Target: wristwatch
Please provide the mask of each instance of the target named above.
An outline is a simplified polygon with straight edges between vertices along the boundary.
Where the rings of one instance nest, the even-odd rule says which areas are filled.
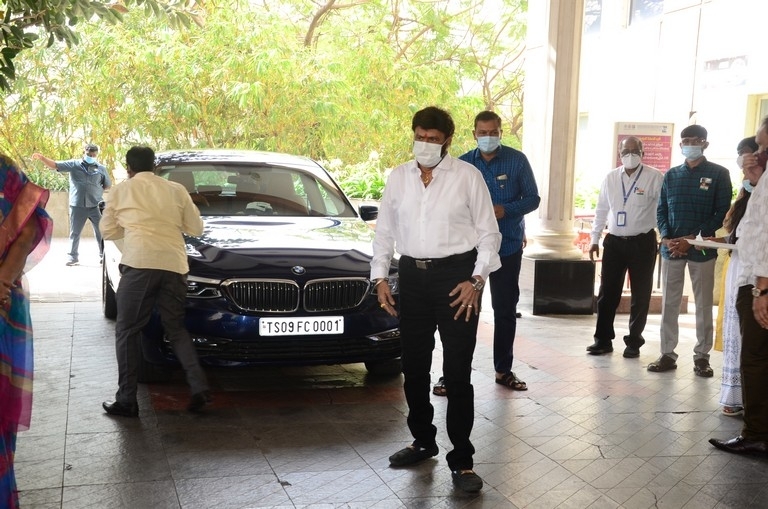
[[[473,289],[478,292],[483,290],[485,283],[480,277],[472,276],[469,281],[472,285]]]
[[[762,289],[755,287],[753,287],[751,291],[754,298],[755,297],[756,298],[761,297],[768,294],[768,288]]]

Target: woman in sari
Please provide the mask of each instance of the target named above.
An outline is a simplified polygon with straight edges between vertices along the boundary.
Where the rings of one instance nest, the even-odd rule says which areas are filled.
[[[723,414],[730,416],[739,416],[744,413],[740,367],[741,347],[741,335],[738,315],[736,310],[737,282],[740,265],[738,251],[734,250],[728,253],[729,257],[726,261],[720,309],[718,316],[718,339],[722,338],[723,366],[720,399]],[[744,175],[745,179],[737,197],[727,214],[723,226],[728,233],[727,237],[712,240],[736,244],[736,229],[744,215],[753,187],[762,174],[763,167],[757,174]],[[763,151],[768,143],[768,116],[762,122],[756,136],[742,139],[736,147],[739,158],[738,165],[742,168],[741,159],[746,155]]]
[[[31,414],[33,365],[32,334],[28,295],[22,283],[23,273],[37,263],[48,250],[52,228],[52,221],[44,209],[49,195],[48,191],[30,182],[9,157],[0,153],[0,507],[18,508],[18,496],[13,466],[17,432],[29,428]]]

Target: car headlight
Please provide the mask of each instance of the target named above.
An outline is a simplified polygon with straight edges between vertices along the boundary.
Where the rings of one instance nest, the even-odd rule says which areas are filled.
[[[187,298],[218,298],[222,295],[219,289],[220,280],[188,276],[187,281]]]
[[[389,287],[391,295],[399,294],[399,274],[390,274],[387,278],[387,283]],[[377,294],[376,288],[372,288],[371,293],[375,295]]]

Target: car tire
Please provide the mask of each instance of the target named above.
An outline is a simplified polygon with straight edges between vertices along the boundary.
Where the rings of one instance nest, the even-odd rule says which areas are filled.
[[[111,320],[117,319],[117,310],[116,295],[108,276],[106,267],[106,263],[102,263],[102,308],[104,317]]]
[[[139,383],[149,383],[168,382],[172,377],[172,368],[168,366],[162,366],[151,363],[145,357],[142,350],[141,344],[136,345],[138,349],[137,356],[138,361],[137,368],[137,378]]]
[[[398,376],[402,371],[402,367],[400,358],[396,358],[394,359],[372,361],[366,361],[364,364],[369,374],[379,376]]]

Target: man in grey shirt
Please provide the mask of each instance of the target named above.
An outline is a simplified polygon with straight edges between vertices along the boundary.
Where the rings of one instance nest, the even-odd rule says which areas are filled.
[[[79,261],[79,246],[81,234],[87,220],[91,221],[96,239],[99,246],[100,258],[103,254],[103,242],[99,227],[100,217],[99,204],[102,200],[103,192],[111,187],[111,181],[105,166],[97,162],[99,149],[98,145],[90,143],[85,146],[83,158],[64,161],[55,161],[38,153],[32,154],[32,159],[42,161],[46,166],[59,172],[69,174],[70,186],[69,190],[70,220],[70,236],[71,245],[66,266],[78,265]]]

